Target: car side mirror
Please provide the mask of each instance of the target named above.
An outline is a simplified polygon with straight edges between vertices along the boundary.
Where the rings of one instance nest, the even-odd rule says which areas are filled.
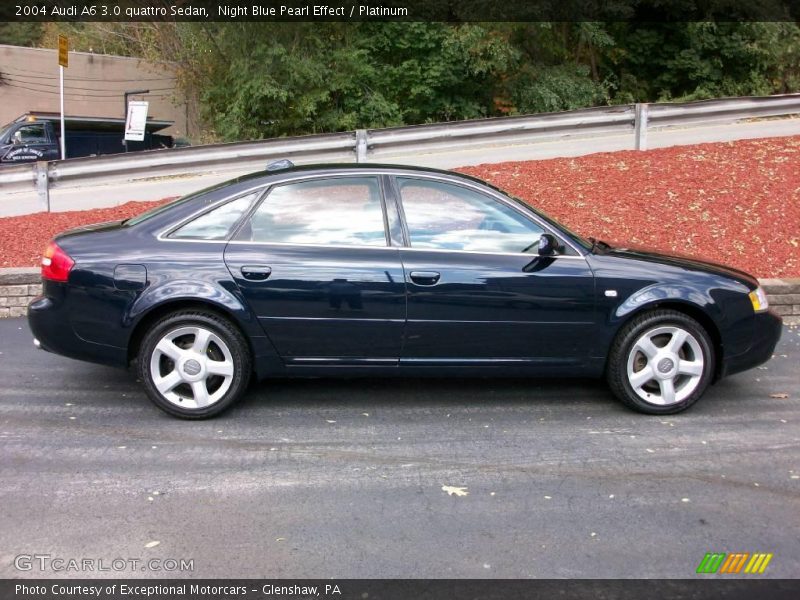
[[[548,233],[543,233],[540,237],[538,245],[538,254],[541,256],[551,256],[557,253],[560,247],[556,237]]]

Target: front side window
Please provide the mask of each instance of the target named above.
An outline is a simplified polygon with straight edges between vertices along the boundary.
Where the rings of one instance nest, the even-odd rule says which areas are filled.
[[[47,143],[48,141],[44,125],[42,124],[36,124],[34,125],[27,125],[19,129],[13,134],[15,139],[18,143],[27,144]]]
[[[292,183],[275,187],[266,197],[237,235],[237,240],[257,242],[295,244],[360,246],[387,246],[379,181],[377,177],[342,177]]]
[[[226,239],[229,233],[235,224],[248,208],[257,196],[259,192],[254,192],[238,198],[208,211],[172,232],[169,237],[174,239],[219,240]]]
[[[495,199],[465,187],[442,182],[409,178],[397,178],[401,198],[412,248],[514,253],[535,250],[537,243],[544,229],[512,208]]]

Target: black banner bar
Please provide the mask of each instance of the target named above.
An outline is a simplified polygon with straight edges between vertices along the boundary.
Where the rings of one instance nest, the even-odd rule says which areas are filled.
[[[255,0],[244,2],[240,0],[82,0],[10,0],[0,5],[0,21],[18,22],[65,21],[79,22],[102,21],[136,22],[149,21],[339,21],[346,22],[369,21],[523,22],[634,21],[642,22],[735,21],[796,21],[800,19],[800,0],[471,0]]]
[[[559,600],[639,600],[643,599],[720,600],[796,600],[800,591],[799,581],[746,578],[701,578],[688,580],[279,580],[204,580],[78,579],[0,580],[0,599],[5,600],[243,600],[307,600],[321,598],[329,600],[495,600],[536,598]]]

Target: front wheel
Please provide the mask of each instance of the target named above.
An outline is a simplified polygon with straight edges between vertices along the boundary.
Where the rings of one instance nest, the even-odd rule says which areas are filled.
[[[215,416],[230,406],[244,393],[250,377],[251,361],[247,342],[234,325],[213,313],[202,311],[183,311],[170,314],[155,323],[144,336],[138,359],[138,373],[151,400],[161,409],[174,416],[190,419],[200,419]]]
[[[711,381],[714,370],[714,355],[711,341],[707,332],[697,321],[682,313],[670,310],[655,310],[637,317],[621,330],[612,346],[609,357],[607,375],[610,388],[621,401],[631,408],[643,413],[660,415],[678,413],[688,408],[700,398]]]

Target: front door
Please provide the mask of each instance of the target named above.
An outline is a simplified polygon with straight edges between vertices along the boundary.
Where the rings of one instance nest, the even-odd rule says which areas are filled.
[[[401,365],[452,365],[467,364],[501,366],[571,365],[583,363],[589,355],[594,318],[594,279],[588,264],[578,251],[567,246],[558,256],[538,257],[537,242],[546,227],[518,208],[478,189],[440,180],[397,176],[394,188],[399,196],[405,219],[409,246],[400,251],[408,288],[408,320]]]
[[[406,313],[405,282],[398,249],[391,247],[385,226],[385,211],[381,179],[377,176],[345,176],[307,179],[273,187],[226,248],[225,259],[228,268],[268,336],[285,362],[290,365],[396,365],[400,355]]]

